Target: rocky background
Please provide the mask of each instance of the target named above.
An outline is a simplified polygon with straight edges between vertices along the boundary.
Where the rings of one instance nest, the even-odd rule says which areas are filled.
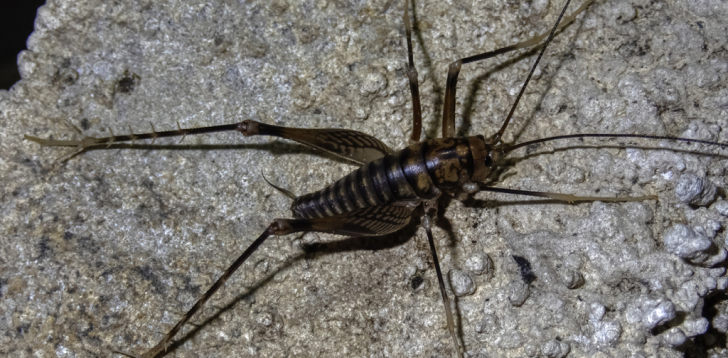
[[[0,354],[17,357],[110,357],[112,349],[140,354],[155,344],[274,217],[290,217],[290,200],[265,183],[262,176],[298,194],[318,190],[356,168],[347,162],[288,141],[244,137],[234,133],[161,140],[86,152],[66,162],[55,161],[74,149],[42,148],[22,137],[79,138],[73,127],[93,136],[203,126],[253,119],[276,125],[354,129],[372,134],[394,148],[406,147],[412,124],[401,3],[391,0],[355,1],[199,1],[114,1],[50,1],[37,13],[36,28],[18,62],[22,80],[0,96]],[[589,195],[658,196],[659,201],[566,204],[511,195],[480,193],[464,201],[443,200],[434,232],[441,262],[455,296],[459,332],[469,357],[725,357],[728,305],[726,298],[727,150],[662,141],[589,139],[555,142],[516,151],[499,187]],[[426,238],[417,217],[405,231],[382,238],[344,238],[316,233],[269,239],[185,329],[169,353],[176,357],[448,357],[454,354]],[[688,1],[599,0],[553,41],[504,139],[517,142],[571,133],[640,133],[728,141],[728,5],[718,0]],[[415,57],[421,85],[425,138],[438,136],[448,62],[515,43],[550,29],[563,3],[554,1],[432,1],[415,1]],[[463,67],[458,93],[457,124],[459,135],[493,135],[503,121],[536,55],[522,51]]]

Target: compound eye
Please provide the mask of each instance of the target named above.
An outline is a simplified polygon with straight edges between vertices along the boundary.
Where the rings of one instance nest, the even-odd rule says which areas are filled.
[[[491,167],[493,165],[493,161],[491,157],[489,155],[487,158],[486,156],[484,163],[486,167]]]

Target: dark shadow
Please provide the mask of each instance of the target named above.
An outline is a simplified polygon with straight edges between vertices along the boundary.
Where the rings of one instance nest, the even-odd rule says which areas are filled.
[[[728,334],[719,331],[711,324],[706,333],[695,337],[692,346],[687,348],[685,354],[685,358],[706,358],[712,356],[709,354],[728,346]],[[723,311],[725,312],[728,300],[728,293],[724,292],[720,292],[706,297],[701,316],[705,318],[710,322]],[[724,261],[723,265],[727,264]]]
[[[0,7],[0,42],[2,45],[0,48],[0,89],[8,89],[15,83],[20,80],[20,75],[18,71],[17,61],[19,52],[26,49],[26,41],[34,29],[34,18],[36,17],[37,9],[45,3],[45,0],[26,0],[22,1],[4,1]]]
[[[323,243],[308,244],[301,246],[304,252],[289,258],[283,264],[257,283],[247,291],[239,295],[224,306],[216,308],[216,313],[206,319],[198,324],[191,324],[194,328],[187,332],[178,339],[171,342],[166,352],[161,353],[158,357],[162,357],[170,355],[179,347],[197,335],[201,330],[212,322],[218,319],[225,313],[233,309],[239,303],[245,300],[255,294],[257,290],[266,285],[278,274],[291,267],[297,261],[303,258],[310,258],[318,254],[332,254],[336,253],[363,250],[379,250],[391,248],[401,245],[406,242],[415,235],[419,221],[417,220],[411,220],[409,224],[399,231],[391,234],[373,237],[357,237]]]
[[[231,310],[240,302],[256,293],[258,289],[269,283],[277,274],[291,267],[294,262],[300,259],[305,255],[299,254],[288,259],[285,263],[248,290],[247,292],[241,294],[224,306],[219,308],[215,314],[209,317],[199,324],[188,323],[194,327],[194,328],[189,331],[178,339],[171,342],[167,350],[156,356],[158,357],[163,357],[171,354],[174,355],[173,352],[202,330],[203,328],[219,318],[223,314]]]
[[[101,145],[87,148],[82,152],[77,155],[81,155],[86,152],[101,150],[121,149],[134,150],[159,151],[218,151],[241,150],[251,150],[266,151],[276,156],[288,154],[304,154],[326,158],[336,162],[357,165],[356,163],[334,155],[301,144],[284,142],[279,142],[256,144],[210,144],[188,145],[181,144],[161,145],[117,143],[109,146]],[[73,148],[71,152],[76,150]]]
[[[444,215],[454,198],[453,196],[443,193],[440,197],[437,203],[438,207],[436,220],[434,224],[444,230],[447,236],[447,246],[451,248],[451,262],[464,262],[459,257],[456,250],[452,250],[458,243],[452,223]],[[461,344],[463,351],[468,351],[465,347],[463,321],[460,314],[458,297],[455,295],[450,282],[449,271],[441,268],[446,286],[449,286],[452,306],[452,314],[456,333],[458,340]]]
[[[552,199],[517,200],[511,201],[484,200],[476,199],[470,199],[464,202],[464,206],[476,209],[494,209],[499,207],[512,206],[550,205],[554,204],[569,205],[578,205],[584,203],[591,203],[591,201],[584,201],[573,203],[568,203]],[[504,193],[496,193],[500,195]]]
[[[432,103],[433,112],[433,116],[438,116],[438,113],[442,113],[443,100],[444,96],[444,92],[443,88],[439,86],[437,81],[434,77],[436,72],[434,68],[432,57],[428,51],[418,25],[417,16],[417,11],[414,0],[412,0],[412,21],[411,25],[413,34],[420,48],[422,56],[424,60],[423,67],[427,68],[434,93],[433,96],[434,103]],[[424,128],[425,138],[438,138],[438,131],[442,125],[442,121],[440,120],[439,126],[436,125],[429,128]],[[442,75],[447,75],[447,69],[443,69]],[[421,102],[424,102],[421,97]],[[413,53],[415,50],[413,47]]]
[[[453,226],[451,222],[444,215],[444,214],[454,198],[444,193],[440,197],[437,203],[438,203],[437,217],[435,220],[435,225],[439,227],[445,231],[447,235],[448,247],[452,248],[456,246],[457,240],[455,236]]]
[[[561,56],[561,61],[559,61],[557,66],[549,73],[542,71],[542,79],[548,75],[550,75],[546,82],[545,88],[540,94],[536,107],[529,113],[520,127],[513,135],[514,140],[520,138],[526,128],[528,128],[532,121],[537,109],[541,108],[544,99],[552,86],[552,80],[559,72],[564,63],[564,59],[572,56],[572,50],[574,41],[569,41],[568,48]],[[583,25],[583,21],[579,21],[579,27],[575,30],[578,35],[579,30]],[[566,28],[555,34],[557,35],[566,30]],[[572,23],[569,27],[575,25]]]
[[[394,233],[381,236],[371,236],[351,237],[340,240],[325,242],[306,244],[302,245],[302,249],[308,254],[329,254],[345,252],[366,250],[371,251],[376,251],[395,247],[404,244],[416,235],[417,228],[420,224],[414,215],[413,219],[402,229]]]
[[[538,48],[532,49],[514,57],[504,61],[488,70],[484,73],[473,79],[469,86],[469,89],[465,97],[463,110],[462,113],[462,122],[459,129],[456,131],[458,137],[462,137],[467,136],[469,131],[472,126],[472,116],[473,108],[477,99],[477,94],[482,88],[481,84],[486,81],[495,73],[499,72],[512,65],[534,54]]]
[[[464,106],[462,114],[462,123],[457,133],[458,137],[466,136],[472,125],[472,120],[471,116],[477,99],[477,94],[481,89],[481,84],[487,80],[493,74],[499,72],[512,65],[524,59],[537,55],[541,49],[542,45],[536,45],[513,57],[498,64],[472,80],[468,88],[468,91],[464,101]],[[563,63],[563,59],[554,70],[549,72],[542,71],[541,81],[546,80],[548,84],[539,99],[537,108],[535,108],[529,113],[526,121],[518,132],[514,134],[513,138],[519,138],[523,131],[531,121],[534,114],[548,92],[553,77],[557,74]],[[556,32],[555,37],[559,35],[575,24],[572,24]],[[564,55],[561,56],[562,59],[568,56],[572,51],[566,50]],[[512,118],[509,126],[513,124],[515,118]],[[544,59],[548,54],[548,48],[544,55]],[[543,79],[547,74],[550,75],[548,79]],[[510,108],[504,109],[507,114]],[[570,41],[569,49],[574,41]],[[583,22],[578,25],[582,26]],[[543,66],[542,62],[539,66]],[[523,81],[526,81],[524,76]],[[503,122],[506,119],[502,118]]]

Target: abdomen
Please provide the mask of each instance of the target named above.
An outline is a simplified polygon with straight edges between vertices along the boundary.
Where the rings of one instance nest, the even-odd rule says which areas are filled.
[[[393,154],[385,156],[362,166],[324,189],[298,197],[294,201],[291,208],[295,218],[318,218],[342,214],[350,211],[373,206],[380,206],[405,201],[418,201],[422,199],[433,199],[440,195],[439,188],[448,190],[457,188],[469,179],[472,165],[468,138],[442,138],[415,144]]]

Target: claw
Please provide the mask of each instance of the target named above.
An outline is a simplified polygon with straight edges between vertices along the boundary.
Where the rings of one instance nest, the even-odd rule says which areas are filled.
[[[62,140],[42,139],[34,136],[24,135],[24,140],[29,140],[37,143],[43,146],[76,146],[83,145],[82,141],[68,140]]]

